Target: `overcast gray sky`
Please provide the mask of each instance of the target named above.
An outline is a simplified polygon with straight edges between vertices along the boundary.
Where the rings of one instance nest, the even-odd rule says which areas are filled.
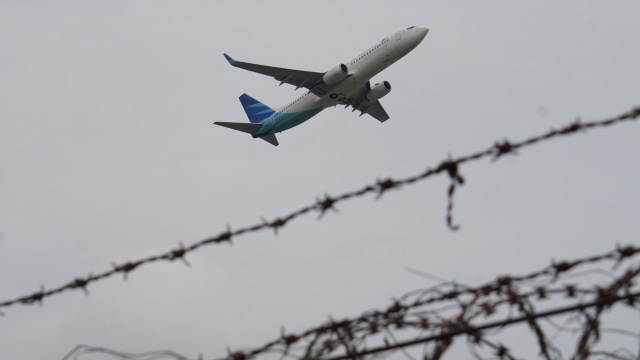
[[[6,300],[109,269],[111,265],[159,253],[218,234],[229,224],[237,228],[282,215],[314,201],[317,196],[353,190],[380,177],[412,175],[437,164],[449,154],[462,155],[485,148],[505,137],[515,141],[567,124],[578,116],[591,121],[618,114],[640,104],[640,34],[638,1],[413,1],[303,2],[297,1],[233,2],[211,1],[0,1],[0,10],[0,300]],[[386,307],[391,297],[434,284],[405,271],[406,266],[476,285],[504,273],[521,274],[543,267],[552,259],[572,258],[610,250],[617,243],[638,242],[640,205],[637,124],[632,123],[545,143],[493,162],[482,161],[460,168],[468,183],[456,192],[455,220],[462,229],[453,233],[444,225],[448,179],[441,177],[385,195],[379,202],[366,197],[339,205],[340,214],[329,213],[320,223],[313,214],[285,227],[277,237],[267,231],[238,238],[233,246],[209,246],[189,255],[190,268],[177,263],[154,264],[135,271],[126,282],[114,277],[89,287],[89,297],[74,291],[47,299],[42,306],[13,306],[0,319],[0,358],[58,359],[80,343],[134,352],[169,348],[191,357],[223,357],[226,347],[258,346],[279,336],[281,326],[299,332],[333,317],[356,316],[368,309]],[[352,58],[388,34],[411,25],[428,26],[432,30],[414,51],[373,79],[390,81],[394,90],[381,101],[392,118],[384,124],[339,108],[326,110],[303,125],[279,135],[279,148],[211,123],[215,121],[247,121],[237,96],[245,92],[276,108],[298,95],[290,86],[279,87],[273,79],[230,67],[221,54],[225,51],[240,60],[321,72]]]

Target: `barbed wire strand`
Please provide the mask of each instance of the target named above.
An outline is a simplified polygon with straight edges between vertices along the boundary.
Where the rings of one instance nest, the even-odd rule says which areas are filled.
[[[77,360],[82,354],[96,353],[100,353],[113,356],[125,360],[151,360],[171,357],[177,360],[189,360],[188,358],[170,350],[165,350],[153,351],[136,354],[132,354],[101,347],[93,347],[85,345],[78,345],[61,360]]]
[[[145,265],[161,261],[170,261],[181,260],[188,265],[185,256],[190,253],[202,247],[214,244],[231,243],[233,238],[246,234],[271,229],[277,234],[278,230],[294,220],[310,212],[319,212],[319,220],[330,210],[336,210],[335,204],[374,193],[378,199],[389,190],[412,184],[442,173],[447,173],[452,181],[448,190],[448,202],[446,218],[446,222],[451,230],[457,230],[459,226],[453,224],[453,198],[456,188],[464,183],[464,179],[459,172],[459,166],[468,162],[475,161],[491,156],[494,161],[507,154],[513,154],[516,150],[562,136],[566,136],[591,129],[611,126],[622,122],[636,120],[640,115],[640,106],[619,115],[608,119],[597,121],[583,122],[578,118],[574,122],[559,129],[552,129],[545,133],[517,142],[512,143],[506,139],[493,145],[487,149],[457,158],[448,158],[435,167],[429,168],[420,174],[400,179],[387,178],[383,179],[378,179],[375,183],[366,185],[359,189],[333,197],[327,194],[322,198],[317,199],[315,203],[303,207],[288,214],[270,221],[263,219],[261,223],[235,230],[228,225],[225,231],[217,235],[200,241],[186,247],[181,242],[179,247],[162,254],[120,264],[112,263],[113,269],[94,275],[90,274],[86,277],[78,277],[67,284],[48,290],[42,285],[40,290],[31,294],[0,302],[0,308],[4,308],[19,304],[28,305],[36,303],[42,304],[43,299],[71,290],[81,290],[87,294],[88,285],[113,276],[117,274],[122,274],[125,280],[130,273]]]
[[[563,359],[561,347],[553,343],[546,331],[557,331],[558,327],[552,323],[547,325],[540,321],[559,316],[573,316],[582,323],[580,327],[561,331],[576,335],[575,349],[570,359],[586,359],[597,356],[619,359],[636,359],[630,350],[620,349],[609,351],[594,348],[605,334],[630,336],[639,342],[638,335],[626,330],[601,327],[603,314],[620,304],[636,311],[640,310],[640,287],[636,284],[640,275],[640,246],[618,246],[613,251],[573,260],[555,261],[540,270],[519,276],[501,275],[494,280],[476,287],[462,286],[454,282],[444,282],[430,288],[408,293],[393,301],[386,309],[368,311],[355,318],[339,320],[330,318],[327,322],[297,334],[287,333],[282,329],[279,337],[258,348],[230,351],[222,360],[250,360],[263,355],[276,354],[281,358],[334,360],[359,359],[401,350],[408,359],[413,358],[405,349],[418,345],[425,345],[423,359],[441,359],[457,338],[465,337],[471,353],[476,359],[482,359],[481,346],[491,349],[493,358],[516,359],[513,347],[489,339],[499,335],[508,328],[521,324],[527,324],[537,344],[540,357],[547,359]],[[64,359],[92,352],[103,352],[125,359],[142,359],[133,355],[113,351],[107,352],[102,348],[80,345]],[[608,262],[613,275],[604,286],[596,271],[584,271],[585,267],[605,266]],[[553,301],[555,306],[540,310],[536,308]],[[581,277],[583,285],[565,282]],[[418,332],[414,337],[403,336],[409,331]],[[375,346],[367,347],[367,340],[376,341]],[[173,353],[176,359],[188,359],[181,355]]]

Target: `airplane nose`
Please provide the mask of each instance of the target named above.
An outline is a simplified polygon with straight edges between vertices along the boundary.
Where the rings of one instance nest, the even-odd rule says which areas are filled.
[[[425,27],[416,27],[415,32],[416,30],[417,36],[421,42],[427,34],[429,30],[429,28]]]

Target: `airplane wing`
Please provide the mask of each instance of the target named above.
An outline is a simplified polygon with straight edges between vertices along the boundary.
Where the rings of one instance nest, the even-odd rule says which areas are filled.
[[[320,86],[324,84],[322,80],[324,73],[306,71],[291,69],[268,66],[237,61],[225,53],[224,55],[228,62],[233,66],[272,77],[280,82],[280,86],[285,83],[296,86],[296,90],[299,88],[305,88],[309,90],[313,93],[319,96],[322,96],[327,92]]]
[[[361,115],[368,114],[380,122],[384,122],[390,118],[383,107],[379,101],[373,102],[366,102],[362,104],[358,107],[356,109],[361,111]]]
[[[296,89],[304,87],[319,97],[326,94],[323,79],[324,73],[306,71],[268,66],[238,61],[234,59],[225,53],[224,55],[228,62],[233,66],[272,77],[280,82],[280,86],[285,83],[296,86]],[[371,86],[363,86],[358,95],[347,99],[342,103],[347,106],[353,106],[354,111],[356,110],[360,111],[362,116],[365,113],[370,115],[380,122],[388,121],[389,117],[379,101],[370,101],[365,97]]]
[[[361,89],[359,93],[355,96],[350,97],[343,102],[342,103],[345,107],[352,106],[353,108],[352,112],[357,110],[361,112],[360,116],[368,114],[380,122],[384,122],[390,118],[386,111],[378,100],[374,101],[367,100],[367,94],[371,86],[367,84]]]

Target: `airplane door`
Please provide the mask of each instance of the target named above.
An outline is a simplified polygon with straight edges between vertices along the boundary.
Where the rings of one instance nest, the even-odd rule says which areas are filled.
[[[401,40],[401,32],[397,32],[399,33],[396,33],[396,39],[397,41]]]

